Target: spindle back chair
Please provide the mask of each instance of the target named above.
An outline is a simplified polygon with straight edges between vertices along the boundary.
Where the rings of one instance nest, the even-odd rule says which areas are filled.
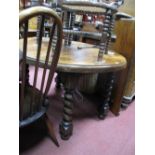
[[[24,10],[20,12],[19,17],[19,19],[20,41],[22,40],[23,42],[22,47],[20,47],[20,51],[22,51],[21,71],[22,70],[20,81],[19,84],[19,126],[22,127],[26,126],[43,116],[46,115],[47,105],[49,102],[47,96],[48,90],[49,92],[50,87],[58,61],[60,53],[62,41],[62,24],[60,19],[56,12],[49,8],[41,6],[36,6]],[[34,65],[34,75],[32,76],[33,80],[32,84],[30,84],[26,77],[27,73],[27,69],[26,65],[29,64],[28,58],[29,40],[28,33],[29,29],[28,27],[28,23],[31,18],[35,17],[39,16],[41,20],[39,28],[39,34],[36,38],[36,44],[33,46],[36,46],[36,51],[34,51],[36,54],[36,60],[33,65]],[[47,51],[45,55],[45,60],[44,65],[40,66],[43,68],[43,72],[41,76],[42,77],[37,77],[41,74],[38,74],[40,61],[40,57],[42,49],[42,44],[43,40],[47,42]],[[52,24],[49,38],[43,38],[43,36],[44,22],[47,17],[52,19]],[[57,35],[57,39],[55,45],[55,49],[51,48],[52,44],[53,36],[55,34]],[[38,78],[41,78],[40,84],[40,88],[37,87],[37,82]],[[48,66],[48,71],[47,68],[47,64],[50,68]]]
[[[123,4],[123,0],[116,0],[112,1],[108,0],[108,1],[97,2],[85,1],[63,1],[62,5],[62,9],[64,13],[63,18],[64,16],[64,34],[65,32],[64,40],[65,40],[64,44],[67,46],[69,45],[70,47],[73,38],[73,34],[76,35],[87,36],[91,36],[96,38],[100,40],[100,42],[98,46],[100,50],[99,51],[98,57],[98,61],[102,61],[103,59],[104,54],[108,54],[109,45],[112,39],[112,31],[114,24],[114,17],[117,11],[118,11],[118,7]],[[101,28],[100,33],[91,32],[83,31],[75,31],[73,30],[76,17],[77,14],[82,15],[92,15],[103,16],[103,20],[104,18]]]

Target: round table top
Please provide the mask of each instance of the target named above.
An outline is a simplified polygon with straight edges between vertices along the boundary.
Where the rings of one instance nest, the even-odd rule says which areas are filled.
[[[121,55],[112,51],[108,51],[108,54],[103,55],[103,61],[98,61],[97,59],[99,50],[98,48],[94,48],[93,45],[87,44],[85,43],[72,41],[72,42],[71,46],[64,46],[64,44],[63,44],[60,55],[59,61],[57,67],[57,71],[63,72],[80,73],[93,73],[111,71],[115,71],[120,70],[126,67],[126,59]],[[33,38],[28,38],[28,44],[27,49],[28,53],[27,54],[28,59],[28,63],[34,64],[36,55],[37,48],[37,44],[36,37],[31,37]],[[45,59],[45,55],[47,51],[48,40],[47,38],[43,38],[41,51],[40,60],[40,65],[42,65],[43,64]],[[19,42],[20,51],[22,51],[22,45],[23,39],[20,39]],[[81,49],[77,47],[85,47]]]

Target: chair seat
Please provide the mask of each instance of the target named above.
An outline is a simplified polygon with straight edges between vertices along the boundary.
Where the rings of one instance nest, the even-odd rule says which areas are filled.
[[[95,14],[93,13],[100,14],[104,14],[102,13],[106,11],[104,10],[106,9],[92,6],[87,6],[83,7],[83,5],[79,6],[75,5],[67,6],[69,5],[64,5],[62,6],[64,10],[65,9],[71,11],[84,12],[88,13],[92,13]]]
[[[29,85],[30,86],[26,86],[25,91],[24,101],[23,108],[23,118],[24,119],[20,120],[19,125],[21,127],[23,127],[30,124],[31,123],[35,121],[45,114],[47,108],[48,102],[47,98],[45,101],[46,103],[43,104],[43,102],[41,103],[39,103],[40,95],[41,97],[41,92],[37,89],[35,87],[35,95],[36,93],[35,97],[33,105],[32,104],[33,113],[31,114],[30,108],[31,98],[33,91],[33,87]],[[21,94],[21,84],[19,84],[19,94]],[[47,106],[44,106],[45,105]]]
[[[94,2],[82,1],[84,2],[80,1],[65,1],[67,2],[63,2],[62,7],[65,10],[72,12],[77,12],[96,14],[102,14],[104,13],[106,9],[110,9],[114,11],[115,12],[117,11],[115,7],[114,7],[111,2],[111,4],[105,3],[101,2],[103,3]]]

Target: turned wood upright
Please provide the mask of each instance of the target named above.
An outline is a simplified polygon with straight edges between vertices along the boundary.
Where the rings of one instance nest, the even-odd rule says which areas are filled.
[[[19,13],[19,32],[20,36],[19,40],[20,46],[20,67],[19,90],[19,127],[22,128],[36,121],[42,117],[45,121],[51,138],[53,139],[58,146],[58,143],[54,134],[52,125],[50,122],[46,113],[48,107],[49,101],[47,96],[54,74],[58,61],[60,54],[61,47],[62,43],[62,24],[60,19],[56,12],[51,9],[45,7],[38,6],[26,9],[25,9]],[[29,51],[29,39],[28,35],[29,29],[29,20],[34,17],[38,17],[39,16],[41,20],[38,31],[38,36],[36,37],[35,44],[31,45],[35,47],[34,64],[34,75],[32,75],[33,83],[29,81],[28,55]],[[44,50],[44,54],[45,58],[43,64],[43,71],[42,76],[38,78],[38,74],[40,59],[42,48],[43,34],[44,26],[44,22],[47,17],[52,18],[53,24],[51,28],[51,35],[46,43],[46,47]],[[51,45],[54,33],[57,26],[57,40],[55,49],[51,51]],[[41,79],[40,84],[40,86],[37,86],[37,82],[39,78]],[[49,61],[50,58],[52,58],[50,62]],[[47,64],[48,66],[48,72],[47,69]],[[45,80],[47,77],[47,81]]]
[[[67,1],[63,2],[62,7],[64,19],[64,35],[65,33],[64,41],[64,45],[68,50],[72,49],[70,55],[66,55],[65,59],[69,60],[73,58],[77,55],[79,60],[78,62],[74,61],[69,66],[65,66],[65,68],[59,69],[57,86],[59,87],[61,81],[64,85],[65,90],[64,105],[64,113],[62,122],[60,125],[60,131],[62,139],[68,139],[72,133],[73,128],[72,121],[72,111],[73,107],[72,103],[73,99],[73,95],[78,88],[79,79],[84,78],[89,74],[92,77],[96,77],[97,73],[109,72],[113,72],[121,69],[117,66],[121,66],[124,68],[126,65],[126,61],[122,56],[124,64],[117,62],[113,62],[108,68],[106,65],[107,61],[107,57],[111,56],[109,60],[113,60],[115,58],[115,54],[108,50],[112,37],[112,30],[114,25],[115,15],[119,6],[123,4],[124,0],[117,0],[114,2],[110,3],[101,3],[81,2]],[[99,33],[95,33],[83,31],[80,32],[74,31],[74,25],[76,13],[77,14],[101,15],[105,17],[104,18],[103,24]],[[109,73],[108,79],[105,88],[106,88],[104,94],[103,102],[99,105],[98,110],[98,114],[99,118],[104,119],[107,114],[109,110],[109,104],[113,85],[115,77],[113,73]],[[77,35],[86,36],[88,35],[93,36],[100,38],[100,42],[98,46],[90,48],[85,45],[77,47],[73,41],[73,35]],[[89,59],[84,59],[86,54]],[[79,66],[74,64],[79,62]],[[67,50],[66,53],[70,53]],[[82,65],[80,65],[81,63],[82,61]],[[78,48],[79,50],[75,49]],[[90,57],[90,62],[89,60]]]
[[[109,109],[109,97],[113,83],[113,79],[114,77],[112,73],[123,69],[126,67],[126,59],[121,55],[113,51],[108,50],[108,47],[111,40],[111,36],[112,27],[114,19],[113,16],[117,11],[117,3],[111,3],[114,5],[103,3],[102,4],[98,3],[85,2],[81,3],[77,2],[64,2],[62,5],[62,9],[64,13],[64,40],[57,68],[58,75],[57,80],[57,88],[60,88],[60,81],[63,85],[64,89],[64,101],[63,116],[62,120],[60,124],[60,131],[62,139],[69,139],[73,132],[73,120],[72,122],[74,97],[77,93],[79,91],[79,87],[80,79],[89,75],[94,77],[94,74],[98,76],[98,72],[99,73],[109,72],[109,80],[107,80],[106,90],[105,95],[104,101],[103,101],[98,109],[100,119],[106,116]],[[97,47],[89,44],[78,42],[72,41],[73,34],[82,35],[88,35],[88,32],[76,32],[73,30],[75,13],[80,13],[97,14],[104,15],[106,19],[102,27],[102,31],[99,33],[89,33],[89,35],[99,36],[101,38],[100,43]],[[34,64],[35,62],[36,50],[37,38],[31,38],[27,40],[29,42],[27,59],[29,64]],[[43,40],[42,49],[40,55],[39,67],[44,67],[45,57],[44,50],[47,46],[48,39],[45,37]],[[55,43],[51,46],[55,48]],[[52,62],[52,58],[48,60]],[[68,20],[72,20],[69,23]],[[47,69],[49,66],[47,63]],[[21,40],[22,45],[23,40]],[[85,5],[86,7],[82,7]],[[92,8],[94,9],[92,12]]]

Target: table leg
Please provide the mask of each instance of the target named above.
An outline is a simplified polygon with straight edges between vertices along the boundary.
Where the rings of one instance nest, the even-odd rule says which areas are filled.
[[[64,102],[63,115],[63,119],[60,125],[60,130],[61,138],[65,140],[68,140],[71,135],[72,135],[73,127],[72,121],[73,107],[73,91],[72,91],[68,89],[65,90],[64,98]]]
[[[56,88],[59,89],[61,88],[61,77],[60,73],[57,73],[56,82]]]
[[[75,90],[77,89],[79,81],[80,75],[75,73],[63,73],[59,74],[61,75],[61,81],[63,85],[65,93],[64,91],[64,103],[63,114],[63,118],[60,124],[59,128],[61,136],[61,138],[65,140],[70,139],[68,138],[72,135],[73,127],[72,117],[73,111],[73,95],[75,94]]]
[[[26,85],[27,85],[31,84],[29,82],[29,64],[26,64],[26,79],[25,77],[26,81]]]
[[[106,81],[105,87],[104,91],[105,90],[103,93],[103,102],[99,105],[98,110],[98,116],[100,119],[104,119],[107,115],[109,111],[111,96],[114,82],[115,76],[115,74],[113,73],[108,73]]]

